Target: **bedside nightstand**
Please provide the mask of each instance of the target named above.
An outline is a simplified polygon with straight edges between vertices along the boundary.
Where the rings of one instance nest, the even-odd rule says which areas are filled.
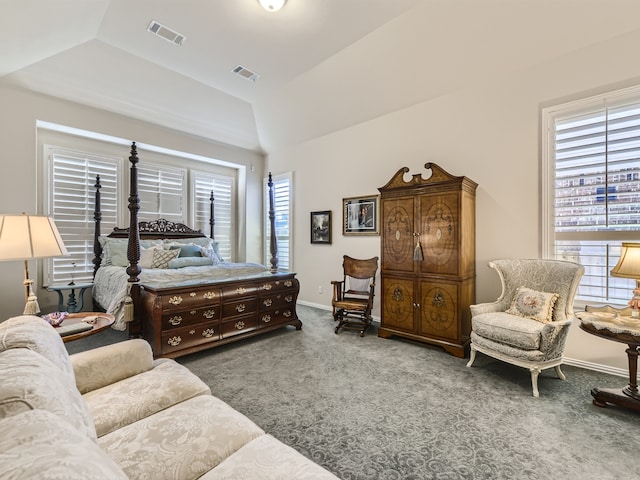
[[[76,283],[78,284],[51,285],[47,287],[47,291],[55,291],[58,295],[58,311],[66,311],[70,313],[75,313],[81,311],[84,305],[84,294],[86,290],[92,288],[93,283]],[[66,308],[64,302],[64,296],[63,292],[67,291],[69,289],[68,299]],[[75,290],[79,290],[77,301],[76,298]]]

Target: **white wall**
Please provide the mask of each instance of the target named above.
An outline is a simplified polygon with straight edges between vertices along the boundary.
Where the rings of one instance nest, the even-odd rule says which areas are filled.
[[[37,141],[36,121],[40,120],[139,142],[235,163],[246,166],[247,185],[246,198],[247,211],[262,211],[262,181],[264,174],[264,158],[259,154],[248,150],[217,143],[193,136],[180,133],[122,116],[37,94],[0,86],[0,132],[0,145],[2,173],[0,177],[0,213],[7,214],[24,212],[42,214],[38,209],[42,203],[37,181]],[[22,313],[24,307],[23,262],[1,262],[0,267],[0,320]],[[262,262],[262,217],[242,218],[240,256],[248,261]],[[37,293],[42,311],[56,310],[57,294],[40,289]],[[36,280],[36,285],[41,287],[40,274],[41,261],[31,261],[29,266],[30,276]],[[128,157],[130,149],[126,145],[123,149],[123,156]],[[85,300],[91,302],[88,293]]]
[[[486,266],[490,259],[514,257],[525,258],[539,257],[541,250],[540,148],[540,110],[545,106],[640,82],[640,64],[631,60],[640,41],[640,33],[635,32],[593,46],[523,71],[512,73],[497,72],[483,84],[475,84],[470,77],[465,88],[358,125],[272,152],[268,159],[270,169],[275,173],[294,171],[294,268],[301,282],[301,301],[324,306],[331,305],[330,281],[341,277],[341,261],[344,254],[365,258],[380,254],[380,237],[346,237],[341,234],[341,198],[374,194],[403,166],[409,167],[411,174],[425,172],[423,165],[432,161],[454,175],[465,175],[479,184],[477,192],[477,302],[493,301],[500,293],[498,276]],[[597,364],[620,373],[626,372],[627,363],[624,345],[597,338],[582,331],[573,324],[565,355],[578,364]],[[311,245],[309,237],[309,211],[333,210],[333,243],[329,245]],[[375,314],[379,315],[379,296],[375,303]],[[318,286],[323,286],[324,293],[318,294]],[[480,77],[492,76],[484,72]]]

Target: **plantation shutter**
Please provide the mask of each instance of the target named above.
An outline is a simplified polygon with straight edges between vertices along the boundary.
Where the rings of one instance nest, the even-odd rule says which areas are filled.
[[[640,102],[618,102],[614,105],[607,105],[606,98],[601,107],[587,112],[560,114],[556,115],[553,124],[554,178],[554,249],[556,258],[576,261],[585,266],[585,274],[578,290],[577,298],[586,301],[626,304],[633,288],[633,281],[609,276],[609,272],[616,264],[621,252],[621,242],[640,240]]]
[[[45,146],[50,164],[50,198],[49,213],[53,218],[70,255],[53,259],[45,263],[44,274],[44,284],[91,281],[93,273],[93,243],[96,175],[100,175],[101,213],[102,211],[101,228],[103,233],[111,231],[116,225],[118,216],[117,202],[118,198],[118,159],[106,157],[53,147]]]
[[[290,235],[291,229],[290,221],[291,219],[291,198],[292,186],[291,173],[281,175],[272,177],[274,192],[275,228],[278,262],[278,269],[284,271],[291,271],[291,259],[290,255],[291,239]],[[265,265],[271,267],[270,260],[271,256],[270,249],[271,235],[269,217],[269,190],[266,179],[264,184],[265,192],[265,223],[266,227],[265,242]]]
[[[180,223],[186,223],[186,210],[184,204],[184,200],[187,196],[185,181],[186,173],[184,169],[166,166],[146,164],[138,167],[138,191],[140,200],[139,221],[155,220],[161,218]]]
[[[219,246],[219,252],[223,260],[232,262],[235,257],[233,237],[234,200],[234,177],[201,172],[193,172],[193,176],[195,211],[195,228],[200,230],[208,236],[210,235],[210,199],[212,191],[214,198],[214,237]]]

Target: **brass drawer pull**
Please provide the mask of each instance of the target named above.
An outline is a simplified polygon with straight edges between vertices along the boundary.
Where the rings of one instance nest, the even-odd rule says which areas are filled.
[[[180,325],[180,324],[182,321],[182,317],[180,316],[174,316],[169,319],[169,323],[174,326]]]
[[[195,297],[196,296],[196,292],[190,292],[189,296],[191,297]]]
[[[167,342],[169,346],[178,346],[181,342],[182,340],[180,336],[176,336],[169,338]]]
[[[236,289],[236,293],[240,295],[244,294],[246,292],[246,288],[242,287],[239,287]]]
[[[287,318],[291,317],[292,315],[291,311],[289,310],[287,310],[283,312],[283,316]]]
[[[272,299],[268,298],[263,301],[263,305],[267,307],[271,306],[273,302],[272,303]]]
[[[208,310],[203,313],[203,317],[209,319],[213,318],[215,316],[215,312],[212,308],[212,310]]]
[[[271,320],[271,316],[267,314],[268,315],[264,315],[261,319],[261,321],[265,323],[269,323]]]
[[[245,327],[245,323],[243,321],[239,321],[234,324],[235,328],[239,330],[243,329]]]
[[[178,296],[174,296],[169,299],[169,303],[175,305],[179,305],[183,301],[182,297]]]
[[[290,280],[286,280],[284,283],[285,286],[287,287],[291,287],[293,284],[294,283]]]
[[[288,303],[291,303],[293,300],[293,296],[291,295],[289,295],[285,297],[285,301]]]
[[[205,299],[214,299],[216,295],[215,296],[215,292],[205,292],[203,295]]]
[[[238,304],[236,307],[236,311],[239,313],[241,313],[245,311],[246,309],[246,305],[244,304]]]
[[[206,329],[202,332],[202,336],[206,338],[214,337],[215,333],[214,329]]]
[[[262,288],[264,289],[262,290],[266,290],[268,291],[272,289],[273,287],[271,283],[266,283],[268,284],[264,284]]]

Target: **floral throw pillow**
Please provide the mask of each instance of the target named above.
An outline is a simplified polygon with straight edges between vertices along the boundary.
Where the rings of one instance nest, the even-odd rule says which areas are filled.
[[[538,291],[521,286],[516,291],[510,307],[506,312],[510,314],[532,319],[544,323],[548,323],[552,321],[554,305],[559,296],[558,294]]]
[[[177,258],[180,252],[180,249],[161,249],[159,248],[154,250],[153,255],[153,260],[150,268],[167,269],[169,264],[170,260]]]

